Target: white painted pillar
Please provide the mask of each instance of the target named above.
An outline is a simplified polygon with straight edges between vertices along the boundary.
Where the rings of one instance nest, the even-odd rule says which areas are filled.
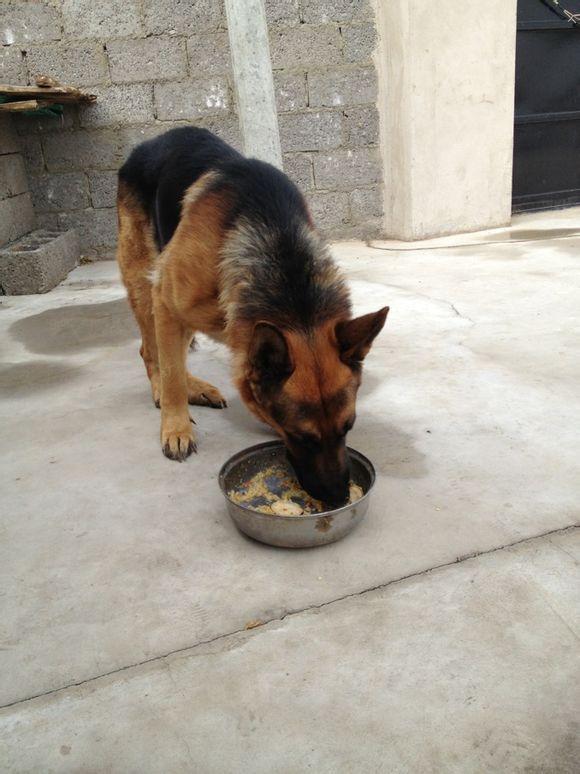
[[[270,56],[267,24],[263,0],[225,0],[230,45],[241,132],[245,153],[282,168],[282,158]]]
[[[391,237],[409,240],[505,225],[510,222],[514,110],[516,0],[440,0],[434,3],[426,0],[375,0],[379,38],[376,60],[379,77],[379,110],[381,117],[381,150],[383,158],[385,186],[385,233]]]

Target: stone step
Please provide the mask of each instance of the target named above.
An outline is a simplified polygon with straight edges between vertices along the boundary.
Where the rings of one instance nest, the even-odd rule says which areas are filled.
[[[0,293],[4,295],[20,295],[45,293],[60,283],[78,263],[80,256],[78,233],[73,229],[63,232],[44,229],[40,229],[31,232],[0,249]]]

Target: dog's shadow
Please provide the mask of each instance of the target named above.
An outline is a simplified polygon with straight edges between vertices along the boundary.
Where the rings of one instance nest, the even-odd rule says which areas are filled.
[[[384,376],[376,374],[370,369],[365,371],[358,399],[365,399],[366,405],[357,411],[357,421],[349,437],[349,445],[360,450],[370,458],[377,471],[384,475],[395,478],[422,478],[427,474],[426,455],[417,448],[417,438],[404,430],[392,421],[393,415],[389,413],[389,405],[379,398],[376,402],[368,401],[385,382]],[[380,410],[375,409],[374,406],[378,406]]]
[[[423,478],[427,473],[425,454],[417,449],[414,437],[398,427],[367,411],[361,412],[354,429],[350,433],[348,441],[349,445],[365,454],[372,462],[377,472],[388,477],[404,479],[413,478]]]
[[[255,442],[265,442],[269,440],[275,440],[279,437],[274,430],[266,424],[259,421],[247,408],[243,403],[237,392],[233,397],[228,397],[228,408],[220,413],[224,418],[235,430],[246,432],[254,436],[262,436]]]
[[[125,297],[113,301],[83,305],[73,305],[47,310],[15,322],[10,329],[10,334],[32,352],[44,355],[64,355],[75,354],[94,347],[119,346],[138,338],[138,332]],[[367,407],[360,409],[355,427],[349,436],[348,443],[369,457],[380,474],[396,478],[419,478],[426,475],[425,455],[417,449],[413,437],[391,421],[387,421],[376,411]],[[238,432],[246,433],[256,442],[273,440],[278,437],[272,429],[258,421],[243,404],[236,393],[228,402],[230,407],[222,413],[225,422]],[[369,369],[364,375],[360,396],[368,399],[385,381]],[[72,376],[74,372],[57,368],[54,373],[34,372],[35,381],[41,381],[39,377],[54,379]],[[197,373],[203,362],[203,351],[193,357],[193,372]],[[224,365],[216,360],[214,370],[219,373]],[[388,407],[376,402],[388,417]],[[14,378],[20,377],[24,374],[14,374]]]

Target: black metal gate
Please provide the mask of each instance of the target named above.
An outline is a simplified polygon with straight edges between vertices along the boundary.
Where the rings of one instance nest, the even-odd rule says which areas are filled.
[[[516,50],[514,159],[513,178],[513,211],[548,209],[580,204],[580,26],[575,26],[575,18],[567,18],[563,8],[570,14],[580,14],[580,0],[518,0],[518,16]]]

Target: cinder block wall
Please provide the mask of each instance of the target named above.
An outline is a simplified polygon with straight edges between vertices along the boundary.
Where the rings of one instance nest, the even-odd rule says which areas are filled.
[[[307,194],[315,219],[329,235],[344,237],[376,237],[381,234],[383,206],[381,161],[379,151],[379,127],[377,109],[377,77],[371,57],[375,46],[376,32],[374,15],[369,0],[266,0],[270,37],[270,46],[279,115],[279,124],[285,169]]]
[[[15,132],[11,116],[0,116],[0,248],[32,230],[34,226],[34,212],[23,158],[20,152],[20,147]]]
[[[49,75],[64,83],[77,85],[99,96],[95,105],[66,108],[63,119],[16,117],[15,123],[31,186],[37,226],[78,229],[84,254],[108,257],[113,253],[116,235],[115,199],[116,171],[134,145],[172,127],[191,123],[209,128],[240,149],[240,143],[223,0],[26,0],[4,0],[0,7],[0,81],[26,84],[38,74]],[[370,58],[376,34],[369,0],[266,0],[285,169],[307,194],[316,220],[328,234],[335,237],[378,236],[381,229],[382,201],[376,101],[376,73]]]

